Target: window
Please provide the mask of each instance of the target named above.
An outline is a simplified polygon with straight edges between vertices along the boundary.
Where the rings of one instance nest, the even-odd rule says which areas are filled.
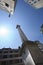
[[[1,51],[0,51],[1,54],[3,52]]]
[[[14,56],[10,55],[9,57],[12,58]]]
[[[7,55],[4,55],[3,58],[7,58]]]
[[[35,0],[31,0],[33,1]]]
[[[41,0],[37,0],[39,1]]]
[[[19,59],[14,61],[15,63],[19,63]]]
[[[18,61],[22,63],[22,59],[21,59]]]
[[[31,3],[30,1],[29,3]]]
[[[15,54],[15,57],[18,57],[18,54]]]
[[[11,65],[12,63],[13,65],[13,61],[12,60],[9,61]]]
[[[34,1],[35,4],[37,1]]]
[[[9,7],[9,4],[5,3],[5,6]]]
[[[11,54],[13,51],[10,51]]]
[[[5,61],[0,64],[2,65],[6,65],[6,61]]]
[[[0,55],[0,60],[2,57],[2,55]]]
[[[8,51],[4,51],[4,53],[8,53]]]
[[[30,4],[33,5],[33,4],[34,3]]]

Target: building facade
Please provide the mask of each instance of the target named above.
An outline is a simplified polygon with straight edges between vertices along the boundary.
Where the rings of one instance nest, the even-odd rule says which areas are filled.
[[[13,15],[16,5],[16,0],[0,0],[0,9],[7,11],[8,13]]]
[[[4,49],[0,49],[0,65],[24,65],[22,61],[22,58],[19,53],[19,49],[15,49],[7,48],[2,48]]]
[[[41,8],[43,7],[43,0],[23,0],[26,2],[30,5],[36,8],[36,9]]]

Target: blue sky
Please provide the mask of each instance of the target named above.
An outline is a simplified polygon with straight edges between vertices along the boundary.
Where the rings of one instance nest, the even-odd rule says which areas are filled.
[[[21,27],[25,34],[29,40],[34,40],[32,41],[38,40],[43,43],[43,36],[40,32],[40,27],[42,23],[43,25],[43,8],[37,9],[34,8],[29,5],[22,0],[18,0],[17,3],[14,14],[12,14],[14,15],[9,18],[8,15],[10,15],[6,12],[2,10],[0,10],[0,28],[1,26],[6,28],[9,29],[9,34],[3,37],[4,36],[1,37],[0,35],[0,48],[4,48],[2,47],[7,48],[7,47],[11,48],[9,47],[14,48],[18,48],[18,46],[21,46],[22,42],[21,43],[21,38],[20,38],[17,28],[16,30],[16,26],[17,24],[21,25]]]

